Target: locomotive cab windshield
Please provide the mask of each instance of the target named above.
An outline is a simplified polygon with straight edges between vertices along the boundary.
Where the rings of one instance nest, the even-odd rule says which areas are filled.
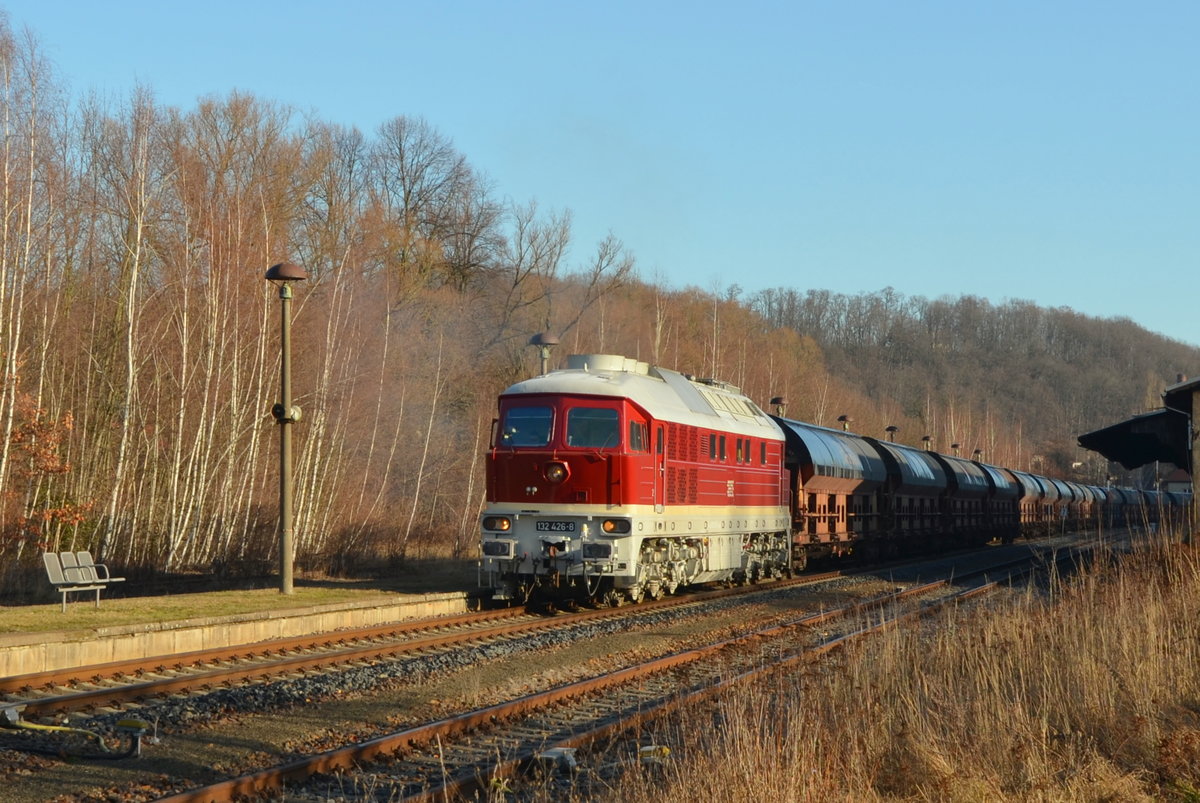
[[[618,410],[609,408],[575,407],[567,411],[566,445],[569,447],[602,449],[619,446],[619,433]]]
[[[505,413],[500,430],[500,446],[513,447],[543,447],[549,444],[553,425],[553,410],[549,405],[511,407]]]
[[[565,404],[565,417],[553,405],[515,405],[506,408],[503,412],[498,432],[497,446],[503,448],[532,448],[561,447],[594,450],[616,449],[621,446],[621,415],[617,408],[577,402]],[[640,428],[634,438],[638,451],[644,451],[640,444],[645,440],[645,425],[639,422],[635,425]],[[565,418],[564,431],[559,432],[558,420]]]

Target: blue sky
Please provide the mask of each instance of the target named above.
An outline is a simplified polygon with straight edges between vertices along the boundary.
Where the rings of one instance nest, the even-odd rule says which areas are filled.
[[[893,287],[906,295],[976,294],[997,303],[1014,297],[1103,317],[1124,316],[1175,339],[1200,345],[1200,105],[1200,3],[1066,1],[744,2],[388,2],[226,2],[0,0],[16,30],[29,27],[76,98],[93,89],[119,103],[141,82],[163,103],[189,109],[199,97],[241,90],[369,133],[399,114],[426,118],[494,182],[498,195],[573,213],[577,262],[611,230],[635,253],[643,276],[677,287],[820,288],[849,293]]]

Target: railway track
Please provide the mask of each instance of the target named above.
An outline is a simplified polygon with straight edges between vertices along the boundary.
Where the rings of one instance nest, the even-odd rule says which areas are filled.
[[[0,679],[0,708],[20,708],[25,718],[32,719],[141,703],[149,699],[300,673],[329,671],[352,665],[391,660],[399,657],[516,637],[548,630],[560,631],[579,624],[640,617],[656,612],[700,606],[719,599],[820,583],[843,576],[843,572],[829,572],[750,586],[706,591],[644,603],[636,607],[589,610],[549,617],[509,609],[422,620],[224,648],[110,663]]]
[[[653,633],[671,632],[673,635],[693,627],[699,629],[706,627],[716,632],[709,620],[725,618],[726,621],[751,619],[781,621],[786,617],[772,614],[787,607],[784,603],[786,599],[789,605],[802,598],[810,608],[829,607],[825,602],[813,602],[813,600],[829,600],[835,595],[852,596],[855,588],[866,588],[869,582],[874,582],[877,588],[882,583],[877,576],[868,580],[869,573],[864,573],[863,578],[846,577],[832,582],[837,573],[822,576],[809,576],[791,585],[817,586],[810,590],[789,587],[789,584],[782,582],[761,583],[759,586],[695,594],[654,603],[645,603],[636,607],[586,611],[579,614],[566,614],[549,618],[531,617],[516,611],[491,612],[483,618],[491,621],[481,622],[477,616],[448,617],[420,623],[408,623],[403,629],[411,632],[399,640],[409,644],[405,649],[395,645],[384,645],[392,654],[400,657],[403,663],[406,648],[414,654],[435,655],[440,651],[447,654],[460,654],[467,650],[469,653],[472,644],[483,641],[483,634],[494,627],[513,628],[508,634],[495,637],[503,643],[515,646],[516,649],[529,649],[526,665],[537,665],[536,655],[545,649],[545,639],[561,636],[563,639],[555,649],[567,650],[572,640],[596,641],[598,637],[584,632],[583,635],[571,635],[571,630],[576,627],[586,631],[589,620],[600,624],[591,626],[607,628],[603,633],[624,634],[624,643],[643,643],[643,636],[627,632],[632,628],[639,634],[646,632],[652,643],[663,639]],[[121,713],[105,714],[98,701],[105,699],[101,696],[93,696],[90,701],[81,695],[97,691],[86,687],[104,682],[94,670],[97,668],[89,668],[89,672],[73,672],[74,681],[71,678],[60,679],[60,683],[75,683],[55,690],[42,687],[43,711],[57,710],[58,712],[80,704],[94,712],[89,721],[98,722],[107,717],[110,724],[116,721]],[[187,744],[194,743],[202,747],[207,738],[205,735],[207,720],[195,722],[201,726],[194,737],[188,736],[190,728],[185,721],[173,722],[168,715],[162,721],[171,724],[167,732],[167,742],[149,752],[144,762],[120,762],[121,769],[115,777],[131,777],[139,774],[139,767],[154,765],[170,754],[179,755],[179,750],[188,751]],[[389,732],[386,728],[377,727],[383,723],[374,723],[375,713],[369,715],[372,723],[368,729],[330,727],[323,736],[319,731],[310,737],[300,736],[292,747],[282,749],[277,755],[299,755],[300,753],[317,753],[325,745],[345,743],[347,731],[368,735]],[[235,716],[233,728],[240,728],[238,713],[241,700],[259,695],[258,688],[293,685],[297,672],[276,667],[274,670],[263,670],[264,677],[271,677],[286,671],[289,679],[286,683],[274,684],[267,681],[250,680],[245,692],[230,690],[227,704],[219,700],[215,705],[216,717]],[[219,697],[227,692],[216,685],[224,685],[219,675],[211,674],[219,670],[209,664],[199,663],[190,669],[197,676],[183,686],[194,690],[190,693],[186,691],[171,692],[172,698],[207,700],[209,696]],[[367,646],[353,641],[351,637],[361,634],[349,632],[305,640],[305,643],[290,645],[297,650],[305,647],[305,644],[317,644],[324,651],[343,652]],[[164,672],[167,665],[161,661],[149,670],[142,669],[143,675],[133,675],[113,681],[116,685],[137,686],[155,679],[147,676],[151,672]],[[416,725],[436,718],[438,706],[414,716],[398,716],[388,718],[403,726],[407,724]],[[290,705],[302,706],[294,710],[305,713],[306,718],[322,718],[320,714],[308,715],[309,708],[318,704],[316,698],[311,699],[303,695],[290,703],[284,702],[282,712]],[[269,648],[262,651],[273,657],[293,661],[302,656],[288,653],[283,642],[260,645]],[[480,746],[467,743],[464,749],[478,761]],[[400,676],[400,686],[409,687],[410,680],[424,684],[417,676]],[[502,661],[512,661],[512,655],[489,656],[480,666],[490,664],[490,657],[498,657]],[[264,765],[263,756],[253,760],[247,759],[249,766],[260,767]],[[187,664],[199,655],[188,656],[188,661],[176,658],[169,665]],[[330,661],[345,668],[348,658],[344,655]],[[554,658],[542,663],[548,670],[564,658]],[[469,727],[475,727],[479,723],[472,723],[469,712],[460,714]],[[21,693],[25,700],[38,696],[30,688]],[[574,668],[569,673],[546,671],[547,678],[555,675],[577,674]],[[723,601],[727,598],[748,593],[753,596],[736,600]],[[428,782],[428,776],[414,776],[420,778],[412,783],[419,785]],[[447,745],[456,737],[435,735]],[[195,777],[193,772],[175,773],[175,777]],[[14,693],[10,686],[18,685],[12,680],[6,682],[7,693]],[[378,639],[385,639],[392,636],[380,633],[371,634]],[[407,701],[394,710],[403,711],[409,707]],[[373,739],[362,739],[368,746],[362,750],[371,751],[370,743]],[[323,681],[326,684],[340,685],[341,680]],[[491,695],[491,703],[501,699],[499,694]],[[64,769],[62,776],[73,776],[75,773]],[[330,676],[337,679],[346,673],[341,671]],[[539,730],[534,734],[544,740],[546,735]],[[249,668],[242,666],[238,671],[246,675]],[[454,710],[457,706],[446,705],[443,710]],[[206,798],[202,796],[190,799],[224,799],[220,797]],[[354,662],[357,665],[370,662],[364,659]],[[543,707],[560,704],[540,702]],[[524,645],[526,641],[537,641],[533,646]],[[211,688],[211,695],[198,689]],[[310,768],[298,772],[303,775],[313,770]],[[769,594],[754,596],[755,592],[764,591]],[[233,650],[235,659],[243,650]],[[374,692],[365,693],[367,698],[374,698]],[[390,630],[390,628],[372,628],[373,631]],[[494,712],[482,716],[495,719]],[[365,761],[365,753],[354,760]],[[451,673],[463,671],[450,666]],[[685,610],[690,606],[697,609],[695,612]],[[151,797],[131,798],[147,801]],[[435,646],[427,646],[435,641],[442,642]],[[126,709],[136,714],[139,708]],[[208,705],[211,712],[213,704],[202,703],[201,706]],[[551,684],[542,679],[544,688]],[[285,712],[280,715],[287,720],[288,716]],[[978,553],[981,558],[988,550]],[[42,799],[34,796],[23,799]],[[64,786],[53,786],[54,789],[65,788]],[[495,749],[490,747],[483,748],[486,751]],[[603,637],[606,643],[611,636]],[[749,629],[741,626],[741,632]],[[369,701],[364,701],[365,705],[372,705]],[[401,730],[413,730],[404,726]],[[585,671],[577,672],[582,677]],[[117,668],[109,664],[108,669]],[[118,705],[130,705],[129,703],[119,703]],[[498,677],[493,670],[492,677]],[[114,789],[120,788],[121,781]],[[775,592],[780,592],[782,596],[777,596]],[[380,659],[381,663],[390,659]],[[129,671],[129,666],[121,671]],[[501,754],[497,751],[493,758]],[[970,560],[966,555],[959,556]],[[227,767],[223,772],[230,773]],[[706,611],[703,606],[710,605]],[[254,659],[260,661],[266,660],[261,658]],[[341,710],[340,704],[335,710]],[[51,698],[58,698],[56,703]],[[871,570],[877,574],[878,569]]]
[[[372,739],[209,786],[164,798],[168,802],[225,801],[277,792],[287,784],[287,800],[326,800],[332,790],[371,790],[376,799],[426,801],[466,799],[491,787],[513,791],[527,769],[574,774],[573,750],[683,707],[697,705],[708,696],[797,662],[811,660],[859,638],[945,606],[988,593],[1009,580],[1004,579],[957,591],[947,578],[785,621],[568,684]],[[1036,557],[993,566],[970,573],[978,576],[1021,564],[1020,573],[1029,572]]]

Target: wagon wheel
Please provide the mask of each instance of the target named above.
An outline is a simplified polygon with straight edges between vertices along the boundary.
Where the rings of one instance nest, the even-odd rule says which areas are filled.
[[[793,554],[791,565],[790,569],[797,573],[801,573],[807,568],[808,562],[808,554],[806,549],[800,549]]]

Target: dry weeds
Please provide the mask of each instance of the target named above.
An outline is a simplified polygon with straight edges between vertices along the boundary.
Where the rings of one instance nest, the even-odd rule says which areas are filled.
[[[1116,565],[1104,561],[1068,578],[1054,578],[1049,591],[1030,589],[983,609],[951,611],[927,627],[886,633],[838,657],[730,696],[706,710],[693,710],[656,737],[675,745],[667,766],[627,775],[613,791],[613,799],[632,801],[819,801],[920,800],[953,801],[1079,801],[1200,800],[1200,552],[1165,541],[1148,547]]]

